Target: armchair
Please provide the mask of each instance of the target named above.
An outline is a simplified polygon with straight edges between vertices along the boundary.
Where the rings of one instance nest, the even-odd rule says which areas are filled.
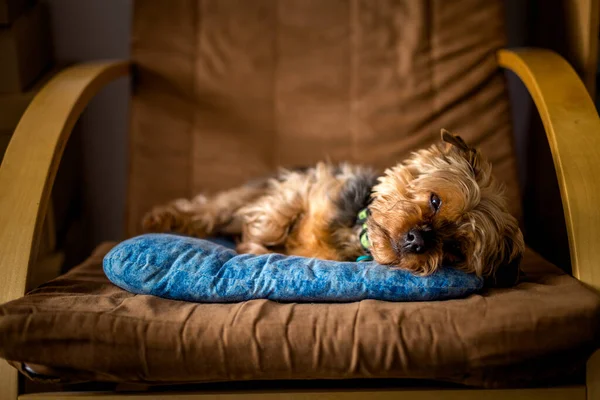
[[[0,299],[0,305],[24,296],[28,280],[33,275],[39,237],[51,190],[62,153],[76,120],[94,95],[107,84],[130,73],[134,64],[127,61],[109,61],[77,65],[64,70],[41,90],[23,116],[15,132],[0,169]],[[536,49],[502,50],[496,53],[497,65],[512,71],[519,76],[531,94],[545,127],[558,177],[567,226],[574,277],[596,292],[600,291],[600,247],[595,243],[600,236],[600,210],[596,204],[600,187],[600,119],[584,85],[566,61],[551,51]],[[350,399],[367,396],[385,399],[399,398],[422,399],[477,399],[485,396],[490,399],[585,399],[600,398],[600,352],[596,352],[588,361],[586,384],[567,387],[514,389],[405,388],[378,390],[371,389],[352,392],[340,389],[324,390],[292,390],[285,393],[289,398],[310,399],[326,396],[337,399]],[[0,361],[0,399],[103,398],[121,398],[117,393],[70,393],[20,394],[17,370]],[[274,398],[282,395],[276,392],[254,393],[250,392],[210,393],[173,393],[167,397],[207,399],[223,396],[230,398]],[[147,398],[158,394],[145,393],[121,396],[131,398]],[[168,90],[182,90],[176,81]]]

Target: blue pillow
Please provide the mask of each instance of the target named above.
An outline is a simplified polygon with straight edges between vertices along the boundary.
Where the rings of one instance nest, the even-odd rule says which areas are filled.
[[[278,301],[309,302],[348,302],[370,299],[393,301],[418,301],[441,300],[464,297],[483,288],[483,279],[451,268],[442,269],[427,277],[417,276],[407,271],[386,267],[373,262],[339,262],[277,254],[258,255],[238,254],[233,250],[230,242],[205,240],[169,234],[147,234],[127,240],[117,245],[105,256],[103,264],[105,273],[114,284],[128,291],[138,294],[148,294],[170,299],[197,302],[238,302],[253,299],[268,299]]]

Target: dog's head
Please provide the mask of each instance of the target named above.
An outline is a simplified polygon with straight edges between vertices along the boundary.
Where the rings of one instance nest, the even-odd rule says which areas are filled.
[[[483,276],[493,276],[500,266],[517,266],[524,249],[524,241],[517,221],[508,211],[501,185],[491,176],[491,164],[475,149],[470,147],[459,137],[442,130],[442,143],[417,152],[404,162],[387,170],[373,190],[370,214],[367,224],[372,254],[375,260],[382,264],[392,265],[422,274],[430,274],[443,264]]]

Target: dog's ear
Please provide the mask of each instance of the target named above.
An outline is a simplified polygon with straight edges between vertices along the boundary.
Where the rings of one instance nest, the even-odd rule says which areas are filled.
[[[464,151],[468,151],[472,149],[466,144],[466,143],[460,136],[451,134],[450,132],[445,129],[441,129],[441,138],[443,142],[447,143],[456,147],[460,150]]]
[[[442,141],[448,144],[446,147],[446,152],[450,151],[453,149],[457,150],[469,163],[471,166],[475,175],[479,172],[481,160],[479,152],[475,148],[471,147],[458,135],[454,135],[445,129],[441,129],[441,137]]]
[[[505,234],[503,241],[498,253],[493,261],[495,265],[495,270],[490,276],[486,277],[486,286],[500,288],[512,287],[518,282],[523,274],[520,265],[524,250],[524,243],[521,231],[517,228]]]

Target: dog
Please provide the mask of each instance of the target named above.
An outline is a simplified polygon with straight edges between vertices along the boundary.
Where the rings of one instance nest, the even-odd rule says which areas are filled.
[[[517,220],[508,212],[502,186],[492,175],[492,166],[477,149],[468,146],[462,138],[442,129],[441,142],[414,153],[406,160],[388,169],[381,175],[371,168],[344,163],[337,165],[322,162],[311,168],[281,171],[275,175],[208,197],[200,195],[192,199],[179,199],[150,211],[142,221],[146,232],[176,232],[198,237],[233,235],[238,237],[237,252],[263,254],[272,252],[340,261],[371,260],[392,267],[408,270],[420,275],[429,275],[444,265],[483,277],[493,285],[506,286],[514,283],[518,276],[518,264],[526,247]]]

